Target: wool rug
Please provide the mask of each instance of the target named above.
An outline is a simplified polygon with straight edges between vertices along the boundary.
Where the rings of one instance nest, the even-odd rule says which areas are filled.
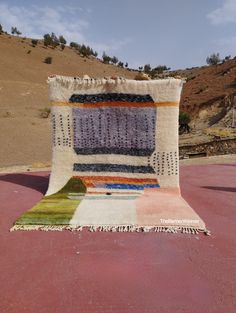
[[[85,227],[92,231],[143,231],[196,233],[201,232],[207,232],[204,222],[181,196],[179,185],[178,120],[179,112],[179,104],[183,82],[178,79],[169,79],[145,81],[138,81],[119,78],[97,79],[83,79],[76,77],[53,76],[48,79],[50,93],[53,146],[52,168],[48,191],[41,201],[17,220],[12,230],[61,230],[65,229],[74,230],[81,230]]]

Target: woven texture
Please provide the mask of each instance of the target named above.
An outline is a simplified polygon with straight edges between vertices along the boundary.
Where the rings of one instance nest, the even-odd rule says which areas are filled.
[[[16,223],[16,228],[30,229],[34,226],[38,229],[81,229],[88,226],[91,230],[136,231],[142,230],[169,231],[176,231],[180,230],[188,232],[205,231],[205,225],[198,216],[181,197],[179,186],[178,127],[179,102],[182,86],[182,80],[173,79],[146,81],[139,81],[119,79],[108,79],[94,80],[56,76],[49,78],[50,98],[52,105],[53,155],[52,169],[49,186],[46,196],[33,208],[24,214]]]

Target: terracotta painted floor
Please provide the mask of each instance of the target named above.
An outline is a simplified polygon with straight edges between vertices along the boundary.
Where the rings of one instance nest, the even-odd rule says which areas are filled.
[[[203,218],[212,232],[212,236],[156,233],[90,233],[85,231],[73,233],[67,232],[9,232],[9,228],[18,216],[38,201],[46,190],[48,182],[48,173],[9,174],[0,176],[0,313],[9,313],[126,313],[236,313],[236,165],[206,165],[182,167],[181,172],[182,195]]]

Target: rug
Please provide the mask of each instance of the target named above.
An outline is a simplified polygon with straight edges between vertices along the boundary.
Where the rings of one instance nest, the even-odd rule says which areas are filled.
[[[178,120],[180,99],[183,81],[174,78],[160,80],[138,81],[119,78],[99,79],[83,79],[76,77],[53,76],[48,79],[50,93],[53,146],[52,168],[48,191],[41,201],[17,220],[12,230],[81,230],[86,227],[91,231],[124,231],[131,232],[136,231],[177,232],[190,233],[207,232],[204,222],[181,196],[179,185]]]

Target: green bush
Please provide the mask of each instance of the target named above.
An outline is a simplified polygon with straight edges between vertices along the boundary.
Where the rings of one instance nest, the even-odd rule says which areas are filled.
[[[44,46],[46,46],[46,47],[51,45],[52,41],[50,34],[45,34],[44,37]]]
[[[44,59],[44,63],[48,64],[52,64],[52,57],[49,56]]]
[[[109,56],[104,52],[103,51],[102,60],[103,58],[103,63],[108,64],[110,63],[112,58]]]
[[[186,82],[190,81],[196,78],[196,76],[194,75],[190,75],[186,78]]]
[[[180,111],[179,116],[179,134],[190,133],[191,130],[189,125],[187,124],[189,124],[191,120],[189,115],[187,114],[189,113],[183,112]]]
[[[168,67],[165,65],[159,65],[152,70],[157,74],[161,74],[165,71],[169,71],[170,69],[170,67]]]
[[[142,71],[143,69],[144,73],[145,73],[149,75],[152,79],[156,78],[160,73],[161,75],[164,71],[168,71],[171,69],[165,65],[160,65],[154,68],[152,68],[150,64],[145,64],[144,67],[139,67],[139,70]]]
[[[52,32],[50,36],[50,34],[45,34],[44,37],[44,46],[51,46],[52,48],[56,48],[59,44],[60,46],[60,44],[59,40],[55,34],[55,33]]]
[[[97,57],[98,55],[99,54],[90,47],[91,46],[86,46],[85,44],[79,45],[78,43],[74,42],[70,42],[70,47],[75,49],[80,54],[84,57],[88,57],[92,55],[93,56]]]
[[[16,34],[17,35],[21,35],[22,33],[16,28],[18,27],[11,27],[11,31],[12,35]]]
[[[151,70],[151,68],[150,64],[145,64],[143,68],[143,70],[146,74],[150,74]]]
[[[60,44],[62,44],[66,45],[67,42],[65,38],[61,35],[60,34],[59,39]]]
[[[216,65],[221,62],[220,56],[219,53],[215,53],[211,54],[211,55],[207,57],[206,62],[208,65]]]
[[[38,40],[34,39],[32,39],[31,42],[33,47],[37,46],[38,42]]]
[[[70,47],[73,48],[78,49],[79,48],[79,44],[75,42],[70,42]]]
[[[179,117],[179,124],[182,125],[189,124],[191,120],[191,119],[188,113],[184,112],[181,112],[180,110]]]
[[[116,56],[114,56],[111,58],[111,62],[114,64],[117,64],[119,60],[118,59]]]

